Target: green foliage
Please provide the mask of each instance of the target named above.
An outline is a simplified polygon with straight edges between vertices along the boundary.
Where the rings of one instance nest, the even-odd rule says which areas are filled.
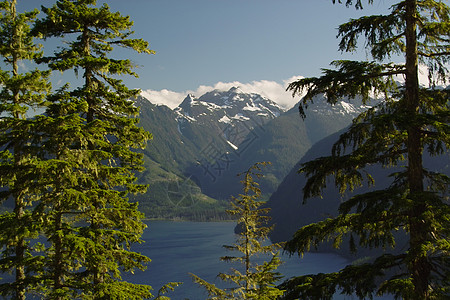
[[[165,106],[151,104],[146,98],[138,97],[135,102],[140,108],[139,125],[153,133],[153,140],[143,151],[146,171],[138,176],[140,182],[149,183],[148,193],[136,197],[140,203],[140,208],[148,218],[183,218],[191,220],[197,216],[202,220],[227,218],[224,207],[228,202],[229,196],[239,194],[239,179],[235,176],[241,165],[252,165],[259,160],[277,162],[265,170],[265,175],[259,182],[263,192],[262,199],[268,198],[282,180],[311,145],[322,138],[338,130],[348,126],[353,118],[352,114],[335,114],[331,117],[318,111],[304,122],[299,122],[296,107],[269,121],[258,120],[258,124],[246,139],[246,144],[237,151],[230,152],[230,145],[225,142],[217,127],[206,126],[201,122],[182,122],[174,111]],[[196,204],[187,208],[176,208],[167,201],[167,185],[179,177],[180,184],[184,173],[192,176],[203,192],[216,199],[216,204],[206,208],[205,195],[196,194]],[[208,155],[208,151],[213,144],[215,153],[226,155],[226,161],[217,161],[217,170],[210,172],[204,169],[208,166],[199,162]],[[322,96],[316,97],[316,104],[325,101]],[[212,95],[204,94],[205,100]],[[215,206],[217,212],[210,213]]]
[[[3,281],[0,288],[1,296],[24,300],[28,293],[47,299],[139,299],[152,297],[149,286],[129,283],[122,280],[121,273],[145,269],[150,258],[131,250],[131,244],[142,242],[140,238],[145,226],[142,213],[138,209],[138,203],[129,201],[129,195],[146,192],[146,185],[136,183],[136,173],[143,170],[142,154],[135,150],[144,148],[151,135],[137,125],[139,110],[130,99],[138,94],[140,90],[130,90],[117,79],[118,75],[135,75],[130,60],[119,60],[107,57],[116,45],[143,53],[153,53],[144,40],[130,38],[132,22],[117,12],[110,12],[107,5],[96,8],[96,1],[59,1],[51,8],[42,8],[46,17],[35,22],[38,11],[16,14],[16,1],[0,1],[0,52],[9,70],[0,71],[0,200],[13,200],[13,211],[2,210],[0,244],[1,251],[0,271],[13,273],[13,279]],[[50,71],[35,71],[19,74],[19,64],[25,60],[45,63],[53,70],[82,72],[85,80],[83,85],[70,91],[68,84],[49,95],[50,85],[47,80]],[[69,37],[71,41],[49,57],[44,57],[39,47],[33,44],[34,35],[44,39]],[[27,118],[27,109],[40,107],[47,110],[45,114]],[[179,283],[170,283],[160,292],[159,299],[169,299],[161,296]]]
[[[39,252],[38,245],[32,245],[31,240],[37,238],[41,224],[35,224],[31,209],[39,198],[39,186],[42,182],[38,172],[42,163],[42,154],[39,146],[41,138],[38,134],[40,123],[38,119],[26,119],[26,113],[31,108],[38,108],[44,105],[46,96],[51,86],[47,80],[49,72],[44,72],[37,69],[23,73],[19,71],[20,64],[29,62],[41,56],[40,47],[33,42],[33,38],[30,32],[30,27],[37,15],[37,10],[20,14],[16,12],[16,1],[0,1],[0,54],[3,59],[5,69],[0,71],[0,198],[2,202],[9,200],[13,202],[13,208],[11,212],[5,211],[0,215],[0,225],[2,229],[0,236],[0,247],[1,251],[0,270],[5,273],[12,273],[12,279],[4,281],[0,286],[0,294],[18,299],[25,299],[25,293],[36,288],[37,283],[35,275],[36,271],[42,264],[42,258]]]
[[[324,75],[318,78],[307,78],[291,83],[288,88],[296,95],[306,89],[306,97],[301,100],[300,113],[305,118],[308,103],[316,94],[325,93],[330,104],[335,104],[344,96],[353,98],[360,95],[364,101],[369,101],[371,94],[383,96],[383,100],[355,119],[347,132],[343,133],[333,147],[331,156],[319,158],[303,164],[300,171],[306,173],[308,180],[304,188],[304,199],[320,195],[331,177],[341,193],[366,185],[377,185],[366,167],[377,164],[384,168],[401,167],[400,171],[391,174],[392,183],[388,188],[355,196],[341,203],[339,210],[340,216],[300,228],[286,246],[287,251],[302,253],[330,239],[335,247],[339,246],[345,236],[349,236],[350,248],[356,252],[358,247],[382,247],[387,251],[395,246],[396,231],[405,231],[409,238],[409,248],[397,255],[387,253],[368,262],[349,266],[336,273],[301,276],[288,281],[281,286],[287,290],[286,299],[330,299],[339,288],[343,294],[355,294],[361,299],[372,298],[374,294],[392,294],[398,299],[441,299],[449,296],[450,261],[448,249],[449,219],[448,185],[450,181],[448,175],[435,173],[424,168],[422,161],[424,153],[431,156],[447,155],[450,144],[449,125],[449,91],[435,88],[435,84],[446,79],[449,73],[446,67],[449,56],[448,31],[444,31],[450,18],[449,7],[441,1],[414,1],[406,0],[393,5],[390,14],[364,17],[340,25],[338,35],[341,39],[339,45],[340,51],[354,51],[360,36],[365,36],[366,45],[375,61],[369,62],[337,61],[332,63],[336,70],[324,69]],[[431,88],[420,87],[418,81],[418,62],[428,63]],[[405,55],[405,64],[377,63],[398,54]],[[403,75],[405,80],[404,86],[395,81],[397,75]],[[356,1],[356,8],[362,8],[361,1]],[[352,1],[347,1],[346,5],[352,5]]]
[[[240,231],[236,243],[230,246],[223,246],[229,250],[239,252],[243,256],[225,256],[220,259],[227,262],[236,262],[243,266],[243,272],[233,268],[231,274],[221,273],[218,276],[222,281],[232,283],[233,287],[226,289],[221,289],[191,273],[194,281],[206,289],[209,295],[209,299],[276,299],[284,293],[274,285],[281,278],[280,273],[275,271],[281,263],[280,259],[277,252],[281,245],[277,244],[264,245],[263,242],[268,239],[268,234],[272,228],[265,226],[269,218],[267,215],[269,208],[259,208],[264,202],[260,201],[261,193],[258,183],[254,181],[254,177],[258,178],[262,178],[261,167],[270,163],[263,162],[255,164],[244,173],[244,178],[241,182],[243,185],[243,193],[237,197],[233,197],[231,202],[232,208],[227,213],[238,218],[237,223]],[[272,255],[270,261],[259,264],[252,262],[257,255],[268,254]]]
[[[141,242],[140,237],[145,227],[137,204],[128,201],[128,194],[143,193],[147,186],[135,183],[135,171],[142,171],[142,155],[134,149],[142,149],[151,135],[137,125],[138,108],[129,99],[137,95],[139,91],[129,89],[113,76],[120,75],[134,75],[130,61],[114,59],[107,57],[115,45],[140,52],[151,53],[146,42],[139,39],[130,39],[132,22],[117,12],[110,12],[106,3],[100,8],[94,7],[97,1],[58,1],[52,8],[43,8],[45,18],[35,23],[34,33],[45,39],[52,37],[69,37],[72,41],[62,47],[52,56],[41,58],[40,63],[46,63],[52,70],[65,71],[72,69],[77,73],[82,72],[85,81],[82,86],[71,91],[65,86],[51,96],[46,114],[51,120],[46,129],[47,134],[44,146],[52,163],[46,171],[49,176],[44,193],[44,199],[36,209],[36,214],[45,222],[44,232],[50,244],[46,252],[47,261],[40,275],[44,280],[41,291],[50,298],[80,297],[84,299],[139,299],[151,297],[150,287],[121,281],[121,273],[139,269],[143,270],[149,259],[142,254],[131,251],[131,244]]]
[[[157,300],[169,300],[172,299],[164,295],[174,290],[177,286],[178,286],[182,284],[181,282],[172,282],[170,283],[169,283],[160,288],[158,292],[158,296],[154,299]]]

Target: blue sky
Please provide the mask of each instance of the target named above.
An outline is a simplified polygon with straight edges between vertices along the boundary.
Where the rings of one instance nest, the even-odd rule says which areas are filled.
[[[143,38],[150,43],[150,48],[156,51],[155,55],[137,55],[130,51],[119,51],[118,55],[129,58],[139,66],[137,70],[139,78],[122,78],[130,87],[142,89],[152,102],[165,103],[173,107],[189,93],[199,96],[204,92],[214,88],[226,89],[234,85],[239,85],[244,91],[257,92],[269,97],[286,107],[290,107],[297,101],[284,91],[286,84],[299,76],[316,76],[320,74],[320,68],[326,68],[333,59],[368,59],[363,48],[356,54],[342,54],[338,51],[337,26],[352,18],[385,10],[392,4],[393,0],[380,0],[360,11],[340,5],[333,5],[331,0],[108,0],[107,2],[112,11],[119,11],[125,15],[129,15],[134,22],[135,37]],[[19,5],[28,9],[38,5],[51,6],[55,0],[19,0]]]

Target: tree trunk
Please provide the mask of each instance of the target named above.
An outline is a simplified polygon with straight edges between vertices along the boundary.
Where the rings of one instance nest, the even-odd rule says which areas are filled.
[[[16,299],[21,300],[25,300],[25,292],[24,283],[25,277],[24,256],[26,247],[24,236],[17,236],[15,248],[16,264],[16,272],[15,276],[16,290]],[[18,68],[19,66],[19,56],[17,50],[22,50],[20,33],[19,33],[17,27],[13,29],[14,35],[11,42],[12,54],[12,59],[13,77],[19,76]],[[14,210],[15,216],[18,226],[24,225],[22,221],[24,213],[24,203],[22,197],[19,192],[15,191],[14,196],[15,205]],[[21,152],[17,144],[14,148],[14,166],[17,170],[19,168],[22,160]],[[19,90],[15,88],[12,92],[14,99],[14,103],[19,106],[20,103],[20,97]],[[16,18],[16,0],[12,0],[11,3],[11,14],[14,21]],[[23,118],[20,112],[14,110],[13,117],[17,119]]]
[[[94,85],[94,75],[92,69],[89,67],[85,67],[84,71],[84,75],[85,81],[84,88],[90,92],[86,96],[86,100],[88,107],[88,109],[86,117],[86,121],[88,124],[94,121],[95,117],[95,100],[91,93],[93,92],[92,89]],[[104,275],[102,272],[100,267],[101,261],[99,261],[93,265],[90,271],[93,276],[93,284],[97,290],[98,285],[104,282]],[[91,56],[90,47],[91,38],[89,35],[89,30],[88,25],[85,25],[82,34],[83,51],[83,56],[87,57]],[[96,216],[98,211],[101,207],[96,201],[93,206],[95,211],[90,221],[90,228],[97,232],[100,227]],[[96,232],[94,233],[95,244],[100,244],[101,240],[98,235],[100,233]],[[95,146],[90,141],[88,145],[88,150],[95,150]]]
[[[54,264],[54,292],[62,288],[63,284],[63,257],[62,238],[60,234],[60,230],[62,230],[62,218],[61,207],[59,204],[55,209],[57,212],[55,223],[55,230],[57,235],[54,244],[54,251],[55,251],[53,264]],[[63,299],[60,297],[55,298],[58,300]]]
[[[427,239],[426,227],[422,216],[426,209],[426,205],[419,195],[424,191],[422,158],[423,148],[421,137],[421,128],[415,121],[420,108],[418,70],[418,53],[417,49],[416,16],[416,10],[417,4],[416,0],[406,0],[406,64],[405,101],[408,118],[411,122],[408,126],[407,132],[408,134],[407,146],[408,158],[408,181],[410,192],[414,203],[410,213],[410,250],[416,258],[411,262],[410,267],[414,288],[414,294],[417,299],[429,299],[428,285],[430,273],[430,266],[426,257],[422,255],[420,248]]]
[[[16,292],[16,299],[21,300],[25,300],[25,291],[24,284],[25,276],[24,259],[24,255],[26,247],[24,238],[20,235],[17,239],[15,247],[16,263],[16,272],[15,276]],[[23,203],[20,196],[16,196],[15,203],[16,201],[14,212],[15,210],[15,216],[17,224],[21,224],[20,222],[23,216],[24,212],[23,207]]]

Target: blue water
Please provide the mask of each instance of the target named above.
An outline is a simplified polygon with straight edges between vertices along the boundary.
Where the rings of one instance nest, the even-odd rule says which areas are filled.
[[[211,283],[221,286],[223,283],[216,277],[219,272],[228,273],[231,264],[220,261],[220,257],[226,255],[235,255],[239,253],[231,253],[222,248],[223,245],[232,245],[235,241],[234,229],[235,223],[229,222],[180,222],[150,221],[143,236],[144,244],[137,245],[132,249],[144,254],[152,259],[146,271],[124,276],[125,280],[137,283],[149,284],[154,288],[153,294],[156,295],[159,288],[166,283],[178,281],[184,283],[169,295],[174,300],[181,300],[185,299],[196,300],[207,299],[207,294],[203,288],[193,283],[188,273],[192,273]],[[332,253],[308,253],[301,259],[297,256],[290,257],[286,256],[281,257],[284,262],[277,270],[287,277],[298,275],[323,272],[323,273],[336,271],[350,263],[347,259]],[[336,299],[357,299],[352,297],[336,296]],[[392,299],[390,298],[378,298],[382,299]]]

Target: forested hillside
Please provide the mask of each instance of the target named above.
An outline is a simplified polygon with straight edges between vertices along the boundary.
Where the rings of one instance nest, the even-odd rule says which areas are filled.
[[[448,255],[450,219],[448,162],[450,145],[449,124],[449,89],[441,89],[437,84],[447,84],[449,47],[447,24],[450,18],[450,8],[442,1],[423,1],[407,0],[394,3],[386,13],[359,17],[340,25],[338,29],[339,51],[354,52],[361,41],[373,60],[334,60],[329,69],[323,69],[320,77],[302,78],[289,84],[288,90],[303,97],[299,108],[303,118],[308,118],[307,108],[316,95],[325,94],[330,106],[340,102],[345,97],[362,97],[363,103],[369,103],[372,95],[380,95],[382,101],[358,116],[330,147],[328,154],[303,162],[298,170],[306,176],[301,192],[304,200],[328,196],[341,201],[332,211],[312,209],[311,213],[330,213],[308,223],[302,223],[286,244],[285,249],[291,253],[301,254],[329,242],[336,248],[348,246],[350,253],[362,253],[375,247],[379,252],[365,260],[360,260],[334,273],[300,275],[285,282],[282,286],[286,291],[284,299],[331,299],[339,289],[346,294],[356,294],[360,299],[371,298],[375,295],[393,295],[398,299],[444,299],[449,297],[450,260]],[[428,85],[421,85],[419,79],[419,64],[427,65]],[[334,2],[363,9],[363,1],[333,1]],[[393,60],[393,56],[401,56],[400,62]],[[334,186],[340,195],[330,191]],[[403,77],[401,83],[395,80]],[[430,162],[430,158],[438,161]]]
[[[351,192],[347,192],[341,196],[338,188],[331,185],[324,189],[320,197],[319,196],[304,200],[303,197],[303,190],[307,181],[307,177],[303,174],[298,172],[302,164],[312,160],[330,155],[333,145],[338,139],[340,134],[344,133],[348,129],[344,129],[321,140],[313,145],[291,170],[271,196],[266,205],[270,209],[271,224],[275,226],[269,237],[274,242],[284,242],[290,240],[296,231],[300,228],[327,218],[333,218],[339,215],[339,208],[340,204],[357,194],[370,192],[376,189],[389,187],[390,183],[389,173],[393,170],[388,170],[378,166],[373,166],[368,170],[374,178],[376,186],[366,186],[360,187]],[[355,254],[351,254],[348,241],[343,243],[339,249],[334,249],[330,243],[325,243],[318,248],[318,250],[327,252],[331,251],[355,259],[378,254],[383,251],[380,248],[373,251],[362,248]],[[427,170],[444,174],[450,177],[450,156],[446,155],[437,157],[431,157],[427,155],[424,158],[424,165]],[[405,247],[406,240],[405,232],[398,233],[399,240],[396,247],[401,248]],[[404,166],[398,166],[397,171],[401,171]],[[331,183],[335,178],[330,178]]]
[[[316,141],[348,125],[357,114],[367,108],[356,99],[331,108],[327,107],[323,97],[317,97],[315,104],[309,108],[313,117],[304,121],[300,119],[297,105],[284,113],[273,102],[256,94],[247,94],[233,87],[230,91],[208,93],[198,98],[188,95],[178,108],[172,110],[163,105],[154,105],[141,96],[134,101],[141,108],[140,117],[140,126],[153,133],[153,139],[143,151],[146,169],[139,177],[139,182],[150,184],[148,193],[135,197],[139,202],[142,210],[148,218],[175,218],[201,220],[222,219],[230,196],[239,193],[240,187],[238,175],[247,166],[262,161],[269,161],[273,164],[267,168],[265,176],[260,182],[264,199],[268,198],[292,167]]]
[[[149,248],[161,258],[176,261],[177,266],[160,264],[156,276],[172,268],[178,272],[181,263],[191,267],[206,266],[192,278],[206,289],[210,299],[295,300],[333,299],[338,294],[360,299],[379,297],[413,300],[450,299],[450,85],[450,5],[442,0],[401,0],[388,4],[371,0],[330,0],[337,6],[354,7],[359,14],[337,27],[338,51],[353,54],[362,41],[365,55],[336,60],[314,77],[295,76],[282,83],[261,79],[242,85],[239,81],[211,83],[213,73],[227,78],[275,72],[274,60],[286,74],[301,57],[306,66],[326,49],[315,43],[307,43],[320,27],[332,14],[324,12],[310,23],[273,30],[281,20],[307,17],[302,9],[316,6],[318,1],[270,1],[254,5],[245,1],[169,1],[111,1],[114,5],[139,17],[138,28],[150,31],[158,46],[166,44],[163,62],[149,63],[145,69],[167,78],[158,91],[136,87],[140,56],[157,54],[145,39],[136,36],[133,19],[111,8],[104,0],[54,0],[44,1],[0,0],[0,279],[0,296],[6,299],[83,299],[140,299],[171,300],[165,295],[183,283],[159,281],[155,290],[146,277],[152,270]],[[234,233],[236,242],[223,248],[241,253],[220,258],[240,265],[217,275],[228,284],[223,289],[202,275],[212,271],[204,258],[211,255],[212,220],[236,222]],[[308,275],[302,265],[290,279],[279,272],[281,247],[284,254],[304,257],[305,252],[322,251],[333,261],[336,253],[344,260],[337,269]],[[182,84],[206,65],[210,67],[196,91]],[[143,237],[153,223],[165,224],[159,230],[160,246]],[[197,233],[173,220],[210,222]],[[185,71],[181,53],[193,53],[198,65]],[[262,7],[272,9],[262,23],[253,23],[258,14],[245,15]],[[254,47],[243,56],[256,35],[265,40],[263,47]],[[375,14],[364,16],[360,11],[369,4],[380,8]],[[280,36],[289,36],[290,42],[273,43]],[[170,84],[177,84],[181,93],[166,89]],[[288,100],[280,95],[280,89],[294,97]],[[311,48],[311,57],[304,58],[304,50]],[[142,11],[136,3],[156,11]],[[281,11],[297,3],[297,10]],[[207,36],[215,42],[199,44]],[[297,57],[284,58],[293,49]],[[241,39],[233,39],[231,27]],[[171,42],[183,39],[183,47]],[[192,248],[197,242],[207,249]],[[228,11],[231,2],[238,6]]]

